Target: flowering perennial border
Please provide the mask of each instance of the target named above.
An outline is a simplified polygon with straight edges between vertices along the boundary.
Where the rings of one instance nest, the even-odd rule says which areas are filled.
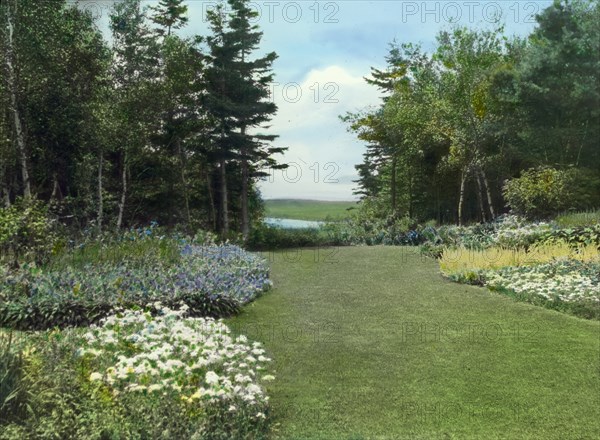
[[[78,354],[89,359],[94,371],[88,376],[91,382],[100,382],[109,388],[116,397],[123,393],[161,393],[165,395],[175,392],[181,400],[193,405],[205,406],[226,404],[230,412],[251,409],[255,417],[264,419],[269,399],[262,384],[275,378],[266,371],[270,360],[259,342],[250,343],[244,335],[234,337],[228,327],[219,319],[186,317],[187,306],[183,305],[176,312],[155,302],[154,307],[160,311],[156,317],[147,312],[129,310],[103,319],[100,325],[91,326],[89,331],[83,335],[84,346]]]

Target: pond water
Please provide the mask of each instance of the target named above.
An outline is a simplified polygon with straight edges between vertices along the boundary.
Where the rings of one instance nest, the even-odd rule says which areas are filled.
[[[277,227],[285,229],[298,229],[315,228],[319,228],[324,222],[315,221],[311,221],[292,219],[270,218],[266,217],[263,222],[269,226]]]

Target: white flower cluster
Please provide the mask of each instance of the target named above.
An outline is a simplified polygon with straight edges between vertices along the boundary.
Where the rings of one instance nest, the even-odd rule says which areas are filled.
[[[557,274],[551,275],[541,271],[536,271],[536,267],[532,267],[529,271],[513,271],[493,272],[489,273],[486,278],[486,285],[497,288],[502,287],[512,290],[517,293],[535,294],[550,300],[555,300],[559,299],[566,302],[570,302],[585,299],[589,299],[600,302],[600,285],[594,284],[593,279],[575,272],[567,274]]]
[[[255,342],[250,344],[245,336],[231,337],[229,328],[219,320],[208,318],[184,318],[186,306],[177,311],[163,307],[160,303],[154,303],[155,308],[161,311],[160,315],[154,317],[140,311],[126,311],[121,316],[113,315],[103,320],[99,326],[92,326],[84,336],[87,347],[80,351],[82,355],[88,354],[100,364],[105,363],[104,368],[90,375],[90,381],[102,381],[112,388],[115,395],[124,392],[165,393],[173,390],[180,394],[182,400],[199,404],[214,403],[218,401],[230,403],[230,411],[236,411],[235,401],[259,408],[267,404],[268,398],[259,383],[275,379],[272,375],[262,375],[266,363],[270,361],[260,343]]]
[[[544,233],[549,232],[552,228],[548,223],[542,222],[532,223],[514,215],[510,215],[503,218],[502,222],[500,222],[492,235],[493,242],[498,245],[511,247],[533,242]]]

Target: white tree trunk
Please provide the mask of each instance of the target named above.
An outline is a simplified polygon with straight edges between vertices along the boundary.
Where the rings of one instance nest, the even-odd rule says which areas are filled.
[[[15,136],[21,168],[22,179],[23,183],[23,195],[27,198],[31,197],[31,187],[28,166],[26,147],[22,124],[18,106],[17,89],[14,64],[14,29],[12,13],[10,7],[10,0],[6,4],[7,25],[8,33],[8,40],[6,52],[7,78],[8,89],[10,96],[10,104],[14,127],[15,132]]]
[[[243,147],[241,152],[242,156],[241,164],[242,172],[242,178],[241,201],[241,208],[242,232],[243,240],[247,241],[249,234],[250,227],[249,214],[248,198],[249,186],[249,167],[248,160],[245,156],[247,151]],[[245,134],[245,126],[241,126],[241,135],[244,136]]]
[[[226,167],[226,163],[225,159],[220,159],[221,200],[221,209],[222,221],[221,230],[223,237],[227,237],[229,233],[229,223],[228,200],[227,178]]]
[[[123,161],[122,176],[122,189],[121,200],[119,204],[119,209],[117,223],[117,231],[121,228],[123,221],[125,205],[126,205],[127,189],[127,157],[125,156]]]
[[[461,226],[462,224],[462,218],[464,202],[465,185],[467,176],[467,172],[466,168],[462,170],[461,176],[460,193],[459,197],[458,212],[458,225]]]
[[[478,203],[479,205],[481,218],[482,222],[486,222],[486,213],[484,204],[483,199],[483,188],[482,184],[481,175],[478,173],[476,173],[476,179],[478,188],[477,195]]]
[[[492,197],[487,178],[485,171],[481,167],[480,171],[487,197],[488,205],[491,217],[491,219],[495,219],[496,217],[495,211],[494,209]]]
[[[98,191],[98,204],[97,223],[99,233],[102,229],[103,217],[103,155],[101,150],[99,151],[98,164],[97,191]]]

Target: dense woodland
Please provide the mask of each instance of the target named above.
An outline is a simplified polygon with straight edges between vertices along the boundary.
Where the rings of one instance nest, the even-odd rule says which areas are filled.
[[[4,207],[31,197],[49,203],[62,222],[80,228],[91,225],[98,229],[117,228],[154,221],[164,225],[215,230],[227,235],[231,229],[247,233],[252,218],[260,212],[261,203],[254,184],[266,168],[278,167],[273,155],[284,150],[273,145],[275,137],[263,126],[278,109],[267,98],[276,53],[256,54],[262,34],[252,21],[256,13],[249,9],[245,0],[231,0],[208,13],[210,35],[182,39],[176,32],[187,24],[187,7],[183,0],[161,0],[156,7],[144,8],[140,0],[117,1],[110,15],[110,43],[102,34],[91,16],[66,0],[8,0],[1,3],[1,51],[3,58],[0,98],[3,111],[0,120],[0,191]]]
[[[0,139],[0,195],[5,208],[31,200],[41,200],[61,223],[77,229],[110,230],[157,221],[161,225],[217,231],[224,236],[240,232],[247,238],[252,223],[261,216],[262,202],[255,184],[267,169],[278,168],[277,155],[283,151],[267,124],[278,108],[268,99],[275,53],[259,54],[262,33],[252,22],[255,16],[246,0],[230,0],[208,13],[209,35],[182,38],[179,31],[188,24],[185,0],[162,0],[152,7],[143,8],[141,0],[116,2],[110,14],[110,38],[104,37],[91,15],[65,0],[8,0],[1,3],[0,49],[2,56]],[[457,27],[438,33],[436,49],[431,53],[414,44],[391,43],[385,69],[373,69],[368,81],[384,94],[380,106],[341,117],[367,146],[363,163],[357,166],[363,213],[376,218],[459,223],[490,220],[509,209],[536,218],[562,211],[600,207],[600,112],[599,57],[600,7],[596,0],[558,1],[537,17],[538,25],[528,38],[508,37],[502,28],[476,30]]]
[[[342,117],[360,139],[369,143],[362,163],[356,167],[360,176],[358,193],[372,214],[384,218],[407,216],[420,221],[433,219],[442,222],[487,221],[511,208],[542,217],[571,209],[589,209],[600,206],[600,86],[598,79],[600,68],[600,6],[598,1],[556,1],[537,16],[537,26],[528,38],[507,37],[502,27],[491,30],[473,30],[459,27],[438,33],[436,50],[429,54],[417,45],[391,43],[386,69],[374,69],[367,80],[385,94],[379,107]]]

